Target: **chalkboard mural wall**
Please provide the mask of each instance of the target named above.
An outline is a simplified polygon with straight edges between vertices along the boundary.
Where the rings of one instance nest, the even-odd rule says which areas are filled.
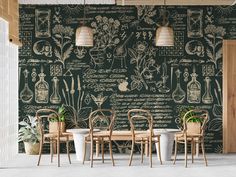
[[[175,30],[175,47],[155,47],[154,42],[156,27],[162,22],[164,11],[160,6],[85,6],[86,14],[85,23],[93,28],[94,34],[94,47],[90,48],[79,47],[75,46],[75,30],[83,20],[83,6],[79,5],[20,5],[20,37],[23,45],[19,51],[19,120],[23,119],[28,115],[34,115],[37,109],[44,108],[58,109],[61,104],[73,106],[77,112],[76,118],[67,118],[67,128],[80,127],[88,127],[88,116],[90,112],[98,108],[113,108],[116,112],[116,118],[115,129],[130,129],[127,117],[127,111],[132,108],[142,108],[151,110],[154,117],[154,128],[174,128],[179,127],[179,111],[184,107],[193,106],[208,110],[210,114],[210,119],[207,124],[206,140],[206,151],[222,153],[222,38],[236,38],[236,6],[195,7],[168,6],[166,15],[170,24]],[[118,152],[129,151],[129,142],[114,142],[114,149]],[[20,151],[24,150],[21,145]]]

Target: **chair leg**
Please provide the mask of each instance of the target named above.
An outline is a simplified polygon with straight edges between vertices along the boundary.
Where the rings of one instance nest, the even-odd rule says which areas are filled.
[[[191,153],[192,163],[194,163],[194,152],[195,148],[194,143],[195,143],[193,137],[191,140]]]
[[[134,146],[134,141],[136,140],[132,140],[132,142],[131,153],[129,162],[129,166],[131,166],[133,156]]]
[[[158,154],[160,162],[161,166],[162,164],[161,152],[160,143],[160,137],[158,137]]]
[[[177,153],[177,145],[178,141],[177,143],[178,139],[176,137],[175,139],[175,146],[174,155],[174,159],[173,164],[175,165]]]
[[[208,167],[208,165],[205,153],[204,140],[202,140],[201,145],[203,155],[206,167],[207,165]]]
[[[91,142],[90,155],[90,165],[92,169],[93,166],[93,139],[91,137]]]
[[[37,166],[39,166],[42,154],[42,152],[43,140],[40,141],[39,155]]]
[[[53,141],[54,140],[50,139],[50,149],[51,161],[52,164],[53,160],[53,156],[54,152],[53,151]]]
[[[67,135],[66,148],[67,146],[67,153],[69,162],[71,165],[71,161],[69,149],[69,139]]]
[[[109,142],[110,155],[112,162],[113,166],[115,166],[113,155],[112,148],[112,143],[110,139]]]
[[[152,137],[150,137],[149,140],[149,154],[150,164],[151,169],[152,167]]]
[[[103,137],[101,141],[101,145],[102,157],[102,163],[104,163],[104,142]]]
[[[141,163],[143,163],[143,139],[141,139]]]
[[[84,165],[86,154],[86,138],[84,141],[84,148],[83,159],[83,163]]]
[[[185,166],[187,169],[187,138],[185,138],[185,143],[184,141],[185,147]]]
[[[57,142],[57,148],[58,162],[58,167],[60,167],[60,141],[58,137]]]
[[[99,157],[100,151],[100,141],[98,139],[96,142],[96,157]]]

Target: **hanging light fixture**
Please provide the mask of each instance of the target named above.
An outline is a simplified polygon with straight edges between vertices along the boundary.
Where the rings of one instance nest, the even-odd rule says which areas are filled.
[[[173,28],[169,27],[168,28],[168,23],[166,17],[167,19],[166,14],[166,0],[164,2],[164,6],[163,19],[162,26],[158,27],[156,31],[156,40],[155,42],[156,46],[174,46],[174,33]]]
[[[77,28],[76,31],[76,46],[80,46],[91,47],[93,46],[93,32],[92,28],[91,28],[87,26],[85,26],[85,0],[84,1],[84,9],[83,22],[82,26]]]

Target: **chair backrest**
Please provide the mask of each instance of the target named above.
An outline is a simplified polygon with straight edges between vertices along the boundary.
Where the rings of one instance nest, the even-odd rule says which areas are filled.
[[[46,133],[55,133],[59,136],[61,133],[61,123],[59,121],[59,117],[58,113],[54,110],[50,109],[40,109],[36,111],[36,116],[38,123],[39,127],[41,136],[44,137],[42,136]],[[56,131],[54,132],[50,132],[49,127],[49,122],[52,121],[53,121],[56,126]]]
[[[199,109],[194,109],[185,113],[184,117],[183,118],[183,130],[188,134],[195,134],[204,135],[205,128],[207,121],[209,117],[208,111]]]
[[[153,135],[153,118],[151,113],[150,112],[150,111],[142,109],[132,109],[128,111],[128,117],[130,124],[132,135],[135,136],[135,131],[142,130],[144,130],[144,127],[150,131],[150,135]]]
[[[113,110],[109,109],[98,109],[90,113],[89,120],[90,135],[91,134],[93,136],[94,129],[104,130],[105,131],[109,131],[110,135],[111,136],[114,123],[115,116],[115,112]]]

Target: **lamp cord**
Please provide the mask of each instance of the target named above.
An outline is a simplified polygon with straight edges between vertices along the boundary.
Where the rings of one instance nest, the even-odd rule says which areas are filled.
[[[165,26],[167,22],[166,11],[166,0],[164,0],[164,4],[163,13],[163,23],[162,21],[163,24],[161,25]]]
[[[83,21],[83,27],[85,23],[85,0],[84,1],[84,8]]]

